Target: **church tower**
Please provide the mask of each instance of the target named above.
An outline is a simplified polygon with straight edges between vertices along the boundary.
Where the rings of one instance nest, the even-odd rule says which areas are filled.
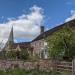
[[[14,41],[13,34],[13,27],[12,27],[8,38],[7,42],[5,46],[5,50],[7,51],[11,51],[13,46]]]
[[[13,26],[12,26],[10,34],[8,39],[9,49],[12,49],[14,41],[13,36]]]

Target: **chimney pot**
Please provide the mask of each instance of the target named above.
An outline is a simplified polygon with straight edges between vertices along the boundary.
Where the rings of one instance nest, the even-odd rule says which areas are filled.
[[[40,29],[41,29],[40,31],[41,35],[44,31],[44,26],[41,26]]]

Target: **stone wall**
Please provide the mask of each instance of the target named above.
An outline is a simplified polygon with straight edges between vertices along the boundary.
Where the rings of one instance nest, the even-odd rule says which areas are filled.
[[[72,75],[75,75],[75,60],[72,62],[65,61],[53,60],[47,60],[49,59],[41,60],[42,59],[35,61],[30,60],[28,61],[14,60],[0,60],[0,70],[3,70],[12,68],[13,69],[17,67],[27,70],[33,70],[33,69],[45,71],[50,71],[55,70],[61,72],[61,70],[65,70],[64,69],[68,70],[72,72]]]
[[[33,55],[34,57],[37,53],[39,55],[40,50],[44,47],[44,40],[42,38],[41,40],[35,41],[31,43],[31,47],[33,47]]]
[[[32,61],[27,61],[13,60],[0,60],[0,70],[2,70],[12,68],[16,68],[13,66],[17,66],[16,65],[21,68],[28,70],[34,69],[43,70],[50,70],[55,69],[53,68],[57,65],[53,62],[55,61],[50,60],[46,60]]]

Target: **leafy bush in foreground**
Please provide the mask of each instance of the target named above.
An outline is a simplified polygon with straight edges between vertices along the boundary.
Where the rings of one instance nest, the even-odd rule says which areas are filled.
[[[35,70],[33,70],[27,71],[23,69],[16,68],[14,69],[9,69],[4,71],[0,71],[0,75],[71,75],[70,72],[66,71],[62,71],[61,73],[53,72],[55,71],[51,72],[41,71],[37,70],[39,71]]]

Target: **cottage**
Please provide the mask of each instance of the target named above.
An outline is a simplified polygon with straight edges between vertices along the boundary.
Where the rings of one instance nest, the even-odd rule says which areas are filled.
[[[48,30],[49,31],[45,31],[44,28],[44,26],[42,26],[40,27],[41,31],[40,29],[40,35],[38,36],[30,42],[26,42],[14,43],[13,40],[13,27],[10,33],[9,39],[8,40],[3,50],[9,51],[12,50],[17,50],[17,48],[20,52],[22,49],[28,50],[28,51],[30,54],[31,55],[35,57],[37,54],[39,58],[42,58],[47,59],[48,57],[48,51],[47,47],[48,49],[47,45],[47,41],[46,43],[45,38],[47,38],[47,37],[52,35],[54,32],[58,31],[64,27],[64,26],[68,26],[72,28],[74,28],[75,26],[75,19],[73,20],[72,20],[63,24],[60,25]]]

